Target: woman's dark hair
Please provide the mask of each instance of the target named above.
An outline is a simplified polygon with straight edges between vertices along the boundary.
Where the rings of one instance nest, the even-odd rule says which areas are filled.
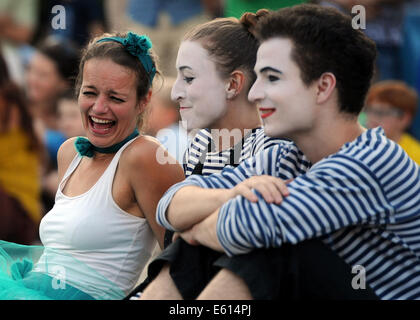
[[[255,74],[253,70],[256,59],[256,53],[258,49],[258,42],[253,33],[256,24],[260,17],[269,12],[266,10],[259,10],[257,14],[251,13],[245,13],[240,20],[233,18],[218,18],[197,26],[190,31],[183,37],[182,41],[199,41],[202,46],[206,49],[211,57],[215,60],[217,69],[222,77],[226,78],[235,70],[241,69],[247,73],[250,79],[249,89],[255,80]]]
[[[376,44],[361,31],[352,27],[351,17],[342,13],[335,9],[311,4],[304,4],[278,10],[269,13],[260,20],[255,28],[258,39],[262,42],[275,37],[290,39],[293,44],[291,58],[299,67],[302,81],[308,86],[326,72],[330,72],[335,75],[337,82],[336,86],[338,91],[339,106],[341,111],[355,115],[359,114],[363,107],[365,98],[369,88],[373,74],[376,55]]]
[[[28,149],[37,153],[41,156],[41,152],[43,151],[43,147],[40,142],[35,132],[33,124],[33,120],[28,110],[27,105],[23,91],[18,85],[13,82],[9,80],[10,81],[4,81],[0,83],[0,98],[4,100],[5,104],[5,108],[4,112],[1,116],[0,119],[2,122],[2,127],[5,127],[9,121],[10,114],[11,112],[11,108],[15,107],[18,109],[20,117],[20,128],[24,131],[28,138]]]
[[[38,139],[33,126],[33,120],[27,107],[27,103],[25,99],[25,95],[22,89],[10,79],[7,65],[2,55],[0,53],[0,98],[4,100],[5,104],[5,109],[1,110],[0,119],[2,127],[6,127],[9,121],[10,113],[12,107],[16,107],[19,111],[20,117],[20,126],[28,136],[29,143],[28,148],[40,155],[43,147]]]
[[[90,59],[97,58],[111,59],[115,63],[131,70],[134,72],[137,80],[137,99],[139,100],[147,95],[148,91],[152,86],[152,82],[141,61],[136,57],[132,55],[126,50],[122,44],[114,41],[109,41],[97,42],[101,39],[111,37],[118,37],[123,38],[127,37],[127,33],[115,33],[111,34],[107,33],[91,40],[82,53],[77,75],[75,88],[77,97],[79,95],[83,79],[83,71],[85,63]],[[152,49],[149,50],[150,56],[156,69],[156,74],[160,74],[157,65],[157,56],[153,53]],[[137,126],[141,128],[143,121],[144,112],[138,120]]]
[[[7,65],[5,60],[1,54],[0,55],[0,85],[1,85],[5,82],[10,80],[10,77]]]
[[[40,43],[37,49],[40,53],[46,56],[54,62],[61,77],[69,82],[69,87],[74,87],[75,77],[76,79],[78,66],[80,55],[80,51],[77,46],[68,41],[69,40],[64,41],[59,38],[53,36],[49,36]]]

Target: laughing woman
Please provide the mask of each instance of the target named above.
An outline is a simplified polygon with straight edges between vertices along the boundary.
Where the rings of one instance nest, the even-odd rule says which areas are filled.
[[[43,247],[26,247],[3,242],[0,248],[0,298],[17,299],[121,299],[133,288],[157,241],[163,247],[164,229],[156,223],[155,215],[157,203],[163,194],[170,186],[184,178],[181,166],[177,164],[158,164],[156,156],[162,146],[152,138],[140,135],[137,129],[141,123],[142,115],[150,99],[153,78],[157,71],[149,38],[129,33],[125,34],[105,35],[90,42],[84,52],[80,63],[76,89],[83,122],[86,132],[86,138],[69,139],[61,147],[58,154],[58,166],[60,182],[53,209],[41,220],[40,235]],[[26,259],[16,260],[24,254]]]

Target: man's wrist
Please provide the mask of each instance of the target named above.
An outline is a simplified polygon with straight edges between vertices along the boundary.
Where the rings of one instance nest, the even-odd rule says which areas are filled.
[[[195,225],[192,230],[193,232],[193,240],[197,242],[214,250],[221,251],[223,252],[223,249],[218,239],[217,234],[217,222],[220,208],[215,211],[207,218],[198,224]]]

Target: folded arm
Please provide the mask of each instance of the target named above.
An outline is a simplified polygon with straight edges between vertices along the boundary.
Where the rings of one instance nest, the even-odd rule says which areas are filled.
[[[257,248],[279,247],[284,243],[297,243],[312,238],[321,236],[352,225],[369,224],[386,224],[393,219],[394,209],[385,196],[382,187],[368,169],[360,163],[355,163],[353,159],[338,158],[327,161],[321,166],[309,173],[296,178],[289,186],[290,194],[281,204],[273,203],[267,203],[260,194],[258,202],[251,202],[243,197],[237,197],[229,201],[218,210],[214,211],[210,216],[180,236],[193,245],[197,243],[210,247],[215,250],[224,251],[229,255],[243,254]]]
[[[242,162],[237,168],[227,167],[220,173],[214,174],[208,177],[193,175],[168,190],[159,202],[157,219],[159,224],[172,231],[179,231],[189,229],[195,224],[203,220],[229,200],[240,194],[248,198],[252,201],[255,195],[245,190],[241,191],[237,189],[233,190],[237,185],[250,178],[259,175],[275,176],[274,172],[279,169],[275,160],[284,152],[285,146],[280,144],[262,152],[255,157]],[[294,178],[295,168],[287,168],[291,170],[283,170],[284,174],[280,178],[285,179]],[[259,184],[252,181],[247,188],[249,189]],[[266,159],[271,159],[271,161],[266,161]],[[287,142],[286,146],[290,146]]]

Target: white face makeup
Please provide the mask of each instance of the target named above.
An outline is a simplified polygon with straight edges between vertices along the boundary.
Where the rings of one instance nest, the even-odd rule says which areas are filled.
[[[188,130],[200,128],[218,128],[218,120],[222,118],[226,112],[227,105],[226,102],[226,83],[221,78],[216,69],[216,64],[209,56],[207,50],[203,48],[199,42],[183,41],[180,46],[178,53],[176,64],[177,72],[177,78],[172,89],[171,96],[173,100],[179,103],[182,120],[186,122]]]
[[[300,71],[297,65],[291,58],[292,43],[290,40],[281,38],[274,38],[263,42],[258,50],[256,64],[254,68],[258,78],[250,90],[248,97],[250,101],[257,103],[258,110],[263,123],[266,134],[273,137],[292,137],[296,134],[308,131],[313,127],[314,119],[314,107],[316,99],[316,85],[306,87],[302,81],[300,75]]]

